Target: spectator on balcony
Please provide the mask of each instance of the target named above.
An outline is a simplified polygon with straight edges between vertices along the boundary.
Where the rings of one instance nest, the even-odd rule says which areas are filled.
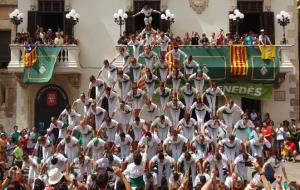
[[[254,44],[253,31],[250,31],[248,35],[246,32],[243,42],[244,45],[253,45]]]
[[[175,39],[175,44],[180,45],[182,45],[182,41],[180,37],[181,36],[177,36]]]
[[[217,39],[215,33],[216,32],[212,32],[211,37],[209,39],[210,45],[217,45]]]
[[[71,43],[71,38],[70,40],[69,35],[65,35],[64,38],[64,44],[67,45]]]
[[[117,44],[126,45],[127,45],[127,44],[129,40],[129,38],[127,36],[127,32],[125,31],[123,31],[123,35],[119,38],[117,42],[119,43]]]
[[[56,32],[56,36],[54,40],[54,44],[57,45],[63,45],[64,43],[64,39],[62,37],[60,32]]]
[[[199,45],[199,41],[200,37],[198,33],[196,32],[192,32],[191,43],[191,45]]]
[[[185,36],[183,39],[183,45],[190,45],[191,41],[191,39],[188,32],[187,33],[186,31]]]
[[[236,44],[241,44],[240,37],[238,34],[235,34],[233,40],[233,44],[238,45]]]
[[[201,39],[200,40],[200,44],[203,45],[208,45],[209,43],[209,39],[207,38],[205,33],[203,33]]]
[[[272,45],[272,41],[271,43],[270,39],[265,33],[264,29],[261,29],[260,31],[259,40],[259,44],[262,45]]]
[[[225,37],[224,38],[224,33],[223,29],[220,29],[220,31],[217,37],[217,45],[224,45],[224,41]]]
[[[224,45],[232,45],[233,44],[232,37],[230,33],[226,33],[226,36],[224,40]]]

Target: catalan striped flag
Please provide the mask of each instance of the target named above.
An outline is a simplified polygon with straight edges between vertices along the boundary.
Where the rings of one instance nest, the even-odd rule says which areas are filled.
[[[247,51],[246,46],[238,45],[232,45],[230,48],[230,52],[231,70],[231,76],[242,76],[247,75],[248,71],[248,66]]]
[[[37,60],[37,56],[36,47],[31,45],[27,45],[29,46],[25,46],[22,55],[23,53],[23,59],[24,67],[31,67],[35,64]]]
[[[140,90],[145,90],[146,88],[145,84],[145,80],[141,80],[138,84],[138,88],[142,89]],[[144,66],[141,70],[141,76],[145,75],[146,71],[146,69]]]
[[[167,61],[172,64],[169,64],[169,69],[168,67],[169,71],[170,72],[171,72],[173,68],[173,63],[174,65],[173,60],[173,58],[171,54],[170,53],[167,57]],[[171,51],[173,49],[173,45],[170,43],[169,43],[167,48],[167,52]]]

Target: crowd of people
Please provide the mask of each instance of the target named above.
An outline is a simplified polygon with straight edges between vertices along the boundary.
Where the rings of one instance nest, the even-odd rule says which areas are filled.
[[[173,42],[163,33],[158,35],[160,50],[159,55],[153,51],[151,45],[155,39],[151,37],[151,8],[146,6],[142,11],[145,15],[145,25],[146,43],[140,43],[134,34],[127,45],[120,47],[118,55],[111,61],[105,60],[97,76],[90,75],[87,93],[82,93],[71,105],[67,105],[59,116],[51,116],[51,123],[45,134],[41,134],[37,128],[19,131],[16,125],[10,135],[0,126],[0,189],[24,189],[45,190],[83,189],[98,190],[115,189],[157,190],[193,189],[200,190],[223,189],[234,190],[269,189],[299,188],[299,183],[290,181],[285,169],[285,161],[296,161],[300,130],[296,125],[295,120],[285,121],[279,126],[275,125],[268,113],[263,118],[253,110],[246,113],[229,97],[217,85],[199,66],[195,60],[180,49],[177,43],[173,43],[173,49],[167,52],[167,44]],[[224,105],[216,105],[217,94],[224,98]],[[118,59],[123,60],[123,68],[118,68],[113,64]],[[252,177],[248,175],[249,167],[253,168]],[[167,56],[172,56],[173,63],[167,61]],[[132,53],[128,52],[129,47],[133,49]],[[144,60],[145,64],[141,64],[139,60]],[[278,172],[281,168],[283,175]],[[208,88],[204,87],[207,82]]]
[[[63,45],[74,44],[78,44],[79,40],[78,39],[74,39],[73,37],[66,34],[58,27],[55,33],[50,27],[47,31],[44,31],[44,28],[40,26],[37,26],[34,35],[32,36],[27,32],[17,33],[14,43],[21,44],[27,44],[46,45]]]

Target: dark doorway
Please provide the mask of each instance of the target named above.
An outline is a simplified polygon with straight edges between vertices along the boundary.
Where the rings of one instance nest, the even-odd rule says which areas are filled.
[[[55,116],[58,117],[62,111],[69,102],[68,101],[68,97],[65,91],[60,87],[54,84],[50,84],[41,88],[38,92],[35,99],[35,126],[39,128],[38,129],[41,134],[45,134],[46,133],[46,129],[49,127],[50,123],[51,117]]]
[[[255,110],[256,113],[260,113],[261,111],[261,101],[259,100],[257,100],[245,98],[242,97],[241,100],[242,109],[246,112],[246,111],[251,112],[253,110]]]
[[[49,29],[49,28],[53,30],[51,31],[54,33],[59,30],[58,29],[59,27],[62,31],[64,29],[63,24],[64,19],[64,15],[62,11],[62,13],[41,13],[40,15],[41,21],[40,26],[44,28],[45,31]]]
[[[244,13],[245,16],[243,20],[239,25],[239,33],[242,34],[249,33],[249,31],[253,31],[255,34],[259,34],[261,28],[263,28],[263,14],[261,13]]]
[[[9,45],[11,41],[11,31],[0,31],[0,69],[5,68],[6,68],[10,60],[10,49]]]

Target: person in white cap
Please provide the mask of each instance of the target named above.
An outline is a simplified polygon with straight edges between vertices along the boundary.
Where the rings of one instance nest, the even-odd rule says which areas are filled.
[[[152,51],[150,46],[146,46],[145,48],[144,46],[144,52],[139,55],[139,61],[142,57],[145,61],[145,64],[146,68],[152,70],[155,62],[156,62],[157,58],[157,53],[156,53],[153,51]]]
[[[259,40],[259,44],[262,45],[272,45],[272,42],[271,42],[269,37],[265,34],[265,30],[263,29],[260,30]]]
[[[244,113],[242,109],[236,104],[235,104],[233,100],[230,100],[229,103],[228,103],[221,107],[217,110],[217,114],[216,114],[218,117],[221,112],[222,114],[222,115],[226,125],[227,125],[227,133],[230,134],[231,134],[233,127],[234,123],[233,122],[233,115],[236,111],[237,112],[241,115]]]
[[[163,111],[165,109],[168,102],[169,102],[169,98],[171,94],[171,89],[167,87],[166,87],[164,82],[161,82],[159,86],[154,92],[154,94],[158,94],[159,96],[160,103],[160,107]]]
[[[54,168],[48,172],[48,184],[51,186],[53,186],[59,183],[60,183],[60,182],[64,177],[63,173],[57,168]]]
[[[197,93],[198,94],[202,94],[203,92],[204,85],[206,80],[209,81],[211,87],[211,81],[210,77],[199,68],[198,68],[197,72],[192,74],[188,77],[188,80],[193,80],[194,82]]]
[[[166,60],[165,61],[165,57],[161,56],[163,57],[160,57],[159,61],[155,63],[155,66],[158,71],[157,77],[158,76],[160,77],[160,81],[162,82],[166,82],[168,74],[168,70],[169,66],[170,63]]]

